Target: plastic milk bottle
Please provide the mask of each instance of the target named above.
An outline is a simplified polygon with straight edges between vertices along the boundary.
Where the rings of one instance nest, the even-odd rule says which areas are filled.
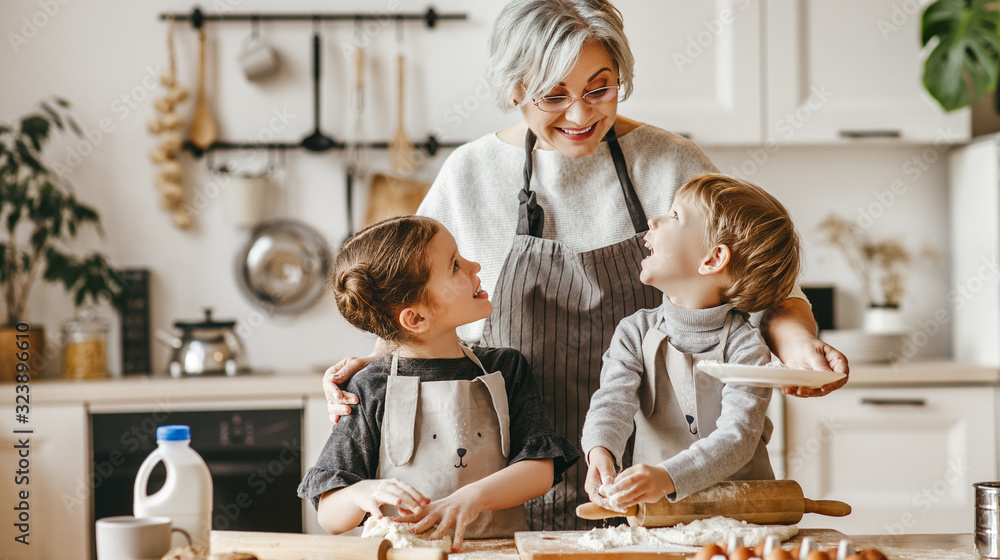
[[[213,500],[213,486],[210,472],[203,458],[190,447],[190,427],[185,425],[166,425],[156,429],[157,448],[141,463],[135,482],[134,491],[134,513],[135,517],[165,516],[171,518],[173,527],[181,529],[189,534],[194,545],[208,546],[212,524]],[[147,495],[147,483],[151,472],[160,461],[166,466],[166,478],[164,486],[155,494]],[[174,532],[171,547],[189,545],[179,532]]]

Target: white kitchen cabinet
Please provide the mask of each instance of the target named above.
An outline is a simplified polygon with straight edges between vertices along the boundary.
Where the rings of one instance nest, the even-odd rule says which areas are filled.
[[[995,388],[990,385],[937,387],[846,387],[819,399],[786,398],[787,461],[788,477],[799,482],[807,498],[841,500],[853,506],[852,514],[844,519],[807,514],[799,526],[832,528],[848,534],[968,533],[973,530],[974,495],[971,484],[997,478]]]
[[[635,61],[635,93],[619,107],[621,114],[689,137],[696,142],[707,145],[758,144],[761,139],[762,108],[761,87],[761,0],[719,0],[712,2],[684,0],[665,0],[654,2],[639,0],[620,0],[615,3],[622,13]]]
[[[40,405],[31,404],[28,428],[34,431],[30,434],[14,434],[12,429],[21,429],[14,421],[15,411],[13,406],[0,406],[4,426],[16,426],[0,434],[0,489],[5,507],[0,515],[0,541],[4,550],[19,560],[45,560],[49,559],[82,560],[89,557],[90,493],[87,466],[89,457],[86,412],[83,404]],[[15,526],[18,512],[13,509],[20,501],[18,492],[28,490],[29,533],[27,546],[15,542],[14,538],[20,533]],[[14,447],[24,435],[28,438],[28,485],[18,485],[15,481],[21,450]],[[7,385],[8,390],[13,394],[13,386]]]
[[[970,138],[971,124],[968,109],[946,114],[924,90],[921,81],[924,56],[921,56],[920,33],[921,14],[929,0],[898,2],[862,0],[767,0],[766,17],[766,139],[778,143],[830,143],[868,137],[900,138],[905,141],[933,143],[952,143]]]

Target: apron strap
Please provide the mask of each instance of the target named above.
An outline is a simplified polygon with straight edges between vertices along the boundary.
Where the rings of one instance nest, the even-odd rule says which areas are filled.
[[[675,398],[689,426],[689,431],[693,436],[698,434],[696,388],[694,365],[692,356],[678,350],[670,343],[669,338],[658,328],[663,319],[662,308],[658,313],[653,325],[645,334],[642,345],[645,372],[644,381],[648,385],[649,391],[640,391],[640,410],[647,416],[651,415],[655,407],[656,373],[657,365],[661,364],[671,384]]]
[[[385,402],[385,416],[381,436],[386,444],[386,452],[391,463],[397,467],[408,463],[412,457],[414,449],[417,404],[419,399],[419,378],[414,376],[397,376],[398,354],[394,352],[392,356],[391,370],[387,382]]]
[[[604,138],[608,145],[616,170],[630,216],[636,233],[642,233],[649,230],[648,221],[629,176],[625,159],[616,135],[613,125],[607,133]]]
[[[647,417],[653,414],[656,402],[656,372],[660,363],[666,371],[666,365],[660,347],[666,336],[663,332],[654,326],[647,331],[642,342],[642,349],[644,369],[644,376],[640,381],[639,398],[640,410]]]
[[[732,310],[727,314],[720,338],[720,349],[723,362],[726,362],[726,348],[732,325],[734,315],[738,311]]]
[[[525,139],[524,184],[518,195],[519,201],[517,235],[529,235],[540,238],[543,236],[544,222],[544,209],[537,204],[536,194],[530,190],[530,183],[533,172],[532,153],[537,137],[529,127]]]
[[[544,210],[537,202],[536,194],[530,189],[530,183],[533,173],[533,160],[532,153],[537,137],[529,127],[525,136],[525,161],[523,171],[524,183],[518,194],[519,201],[517,234],[542,238],[544,228]],[[613,125],[604,136],[604,140],[608,143],[609,149],[635,232],[639,234],[648,231],[648,221],[634,188],[627,170],[627,165]]]
[[[501,372],[487,373],[481,362],[471,349],[463,345],[462,348],[467,357],[478,365],[485,375],[477,377],[476,381],[482,381],[489,392],[500,430],[502,452],[504,457],[508,457],[510,450],[510,426],[509,405],[505,385],[505,381]]]

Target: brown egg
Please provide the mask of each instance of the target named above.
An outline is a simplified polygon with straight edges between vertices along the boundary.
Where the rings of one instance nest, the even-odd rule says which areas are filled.
[[[818,550],[814,550],[808,554],[806,560],[830,560],[829,556],[825,552]]]
[[[852,555],[846,557],[846,560],[862,560],[860,556],[856,554],[852,554]]]
[[[858,555],[859,555],[862,560],[887,560],[887,557],[880,551],[877,549],[871,548],[860,551]]]
[[[775,548],[768,554],[765,560],[798,560],[793,556],[788,552],[783,549],[779,548]]]
[[[742,546],[740,547],[736,547],[733,551],[729,556],[729,560],[748,560],[753,557],[753,552],[747,547]]]
[[[759,558],[763,558],[764,557],[763,552],[765,546],[765,542],[761,542],[753,549],[755,557]]]
[[[724,554],[724,549],[717,544],[710,544],[703,547],[695,556],[695,560],[709,560],[716,555],[720,555]]]
[[[799,546],[795,546],[789,550],[790,556],[790,558],[797,560],[799,559],[800,553],[800,548]]]

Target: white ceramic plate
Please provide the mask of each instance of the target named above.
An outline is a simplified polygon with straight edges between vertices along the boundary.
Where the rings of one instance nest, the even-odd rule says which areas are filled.
[[[843,378],[845,374],[833,372],[798,369],[783,367],[742,365],[709,361],[697,364],[701,370],[725,383],[761,387],[772,387],[795,386],[813,388],[818,388]]]

